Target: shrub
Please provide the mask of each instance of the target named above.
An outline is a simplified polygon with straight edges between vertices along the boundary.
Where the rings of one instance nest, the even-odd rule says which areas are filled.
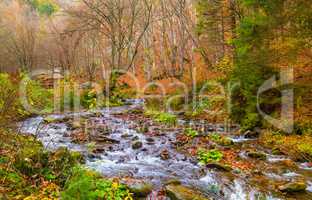
[[[58,150],[54,152],[49,155],[48,167],[49,171],[51,171],[50,175],[55,176],[55,182],[62,186],[64,185],[67,179],[72,173],[72,167],[80,163],[84,163],[84,159],[82,155],[78,152],[72,152],[67,149],[68,148],[59,148]]]
[[[0,121],[4,122],[7,120],[18,120],[22,118],[27,117],[32,114],[33,114],[31,110],[26,110],[22,101],[22,98],[30,106],[40,112],[45,113],[52,111],[53,101],[53,94],[51,91],[44,88],[36,81],[32,80],[25,74],[21,74],[19,78],[23,79],[25,84],[25,90],[23,93],[19,93],[17,85],[12,82],[10,76],[7,74],[2,73],[0,76],[0,113],[2,117]]]
[[[205,150],[199,150],[197,154],[197,157],[200,164],[204,165],[210,162],[218,162],[223,158],[223,154],[219,150],[215,149],[207,151]]]
[[[192,128],[188,128],[185,130],[185,134],[189,137],[192,137],[193,138],[199,135],[199,133],[195,130],[192,129]]]
[[[73,174],[67,183],[66,183],[64,191],[61,193],[62,199],[67,200],[95,200],[99,199],[114,200],[123,200],[128,197],[132,199],[129,192],[126,187],[127,186],[112,181],[103,179],[97,174],[81,167],[74,167]]]

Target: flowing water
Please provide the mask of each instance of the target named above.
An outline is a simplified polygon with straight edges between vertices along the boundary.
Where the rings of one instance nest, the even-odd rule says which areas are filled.
[[[275,194],[266,188],[261,190],[260,184],[251,181],[251,179],[242,173],[237,174],[221,172],[198,165],[194,158],[188,157],[177,151],[172,145],[176,139],[176,134],[180,133],[182,128],[165,129],[148,121],[149,131],[161,133],[152,136],[140,133],[138,119],[123,118],[121,114],[141,106],[142,101],[131,101],[132,105],[109,109],[105,109],[95,112],[91,112],[71,113],[49,116],[49,118],[59,119],[54,123],[44,123],[44,117],[40,116],[28,119],[22,123],[21,132],[25,134],[33,134],[41,141],[48,150],[55,150],[61,147],[66,147],[73,151],[80,151],[86,158],[86,166],[99,172],[107,177],[119,177],[121,180],[130,178],[141,180],[153,184],[155,191],[161,190],[165,183],[171,180],[179,180],[182,184],[193,188],[200,191],[208,197],[219,200],[226,199],[230,200],[275,199],[284,199],[283,196]],[[91,133],[97,142],[95,147],[98,153],[90,153],[90,144],[77,144],[72,141],[71,133],[71,129],[68,124],[62,121],[62,119],[69,118],[76,118],[81,117],[88,120],[93,127],[109,127],[109,133],[105,133],[105,138],[109,138],[112,142],[108,144],[103,141],[103,137],[99,132],[95,131]],[[304,195],[295,197],[295,199],[312,199],[311,193],[312,189],[311,168],[301,162],[297,171],[292,171],[292,169],[282,171],[268,171],[263,174],[268,179],[277,181],[299,177],[308,177],[308,186],[307,191]],[[269,167],[289,158],[268,155],[268,161],[262,164]],[[241,144],[254,145],[252,140],[241,137],[231,136],[234,142],[242,146]],[[215,130],[221,133],[224,132],[224,127],[217,125],[211,125],[211,131]],[[138,149],[133,149],[132,145],[135,141],[140,141],[143,147]],[[165,149],[170,158],[164,160],[160,156]],[[183,125],[185,121],[179,119],[179,124]],[[244,151],[242,150],[241,156],[244,157]]]

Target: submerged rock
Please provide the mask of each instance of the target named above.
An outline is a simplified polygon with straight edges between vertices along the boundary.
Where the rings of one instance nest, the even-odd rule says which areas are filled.
[[[110,138],[103,136],[98,136],[94,138],[92,138],[92,140],[97,142],[98,143],[106,143],[115,144],[119,144],[120,142],[120,141]]]
[[[162,150],[161,154],[160,152],[160,156],[162,160],[166,160],[170,159],[169,151],[166,149],[164,150]]]
[[[289,193],[298,192],[302,192],[306,190],[307,186],[308,185],[304,182],[302,181],[298,181],[294,182],[288,183],[287,184],[279,186],[278,189],[283,192]]]
[[[153,138],[149,137],[150,138],[146,138],[146,141],[149,143],[154,143],[155,141]]]
[[[267,158],[266,154],[265,154],[261,152],[252,151],[248,151],[247,154],[248,157],[260,160],[266,160]]]
[[[139,149],[143,147],[143,143],[140,141],[134,141],[132,144],[132,148],[135,149]]]
[[[120,136],[122,137],[120,138],[130,138],[134,136],[130,134],[124,134]]]
[[[205,197],[197,191],[188,187],[186,187],[181,185],[173,184],[169,184],[171,185],[167,185],[165,188],[166,193],[171,200],[209,200],[209,199]]]
[[[153,186],[151,184],[145,183],[134,183],[128,186],[131,193],[133,193],[135,197],[145,197],[149,195],[152,191],[153,190]]]

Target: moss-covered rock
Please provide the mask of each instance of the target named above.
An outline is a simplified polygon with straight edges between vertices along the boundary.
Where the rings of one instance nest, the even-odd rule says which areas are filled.
[[[145,197],[149,195],[152,191],[153,190],[153,186],[151,184],[147,183],[143,183],[145,182],[141,183],[136,183],[129,185],[128,185],[130,192],[134,194],[135,197]]]
[[[174,184],[170,184],[165,187],[166,194],[172,199],[170,200],[210,200],[195,190],[191,189],[191,188],[180,185]]]
[[[267,158],[266,154],[261,152],[253,151],[248,151],[247,154],[248,157],[260,160],[266,160]]]
[[[140,141],[134,141],[132,144],[132,148],[135,149],[139,149],[143,147],[143,143]]]
[[[307,186],[305,182],[301,181],[297,181],[295,182],[287,183],[287,184],[279,186],[278,189],[283,192],[289,193],[298,192],[302,192],[306,190]]]
[[[206,164],[206,167],[212,169],[216,169],[222,171],[228,172],[232,171],[232,167],[228,165],[226,165],[219,163],[210,163]]]

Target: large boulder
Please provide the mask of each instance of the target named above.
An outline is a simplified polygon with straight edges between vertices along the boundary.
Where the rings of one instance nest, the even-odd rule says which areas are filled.
[[[188,187],[187,187],[180,185],[174,184],[170,184],[165,187],[165,190],[168,197],[170,197],[171,200],[210,200],[201,194],[197,191]]]
[[[294,181],[296,182],[292,182],[279,186],[278,189],[282,192],[290,193],[299,192],[304,192],[306,190],[307,186],[307,184],[305,182],[301,181]]]

